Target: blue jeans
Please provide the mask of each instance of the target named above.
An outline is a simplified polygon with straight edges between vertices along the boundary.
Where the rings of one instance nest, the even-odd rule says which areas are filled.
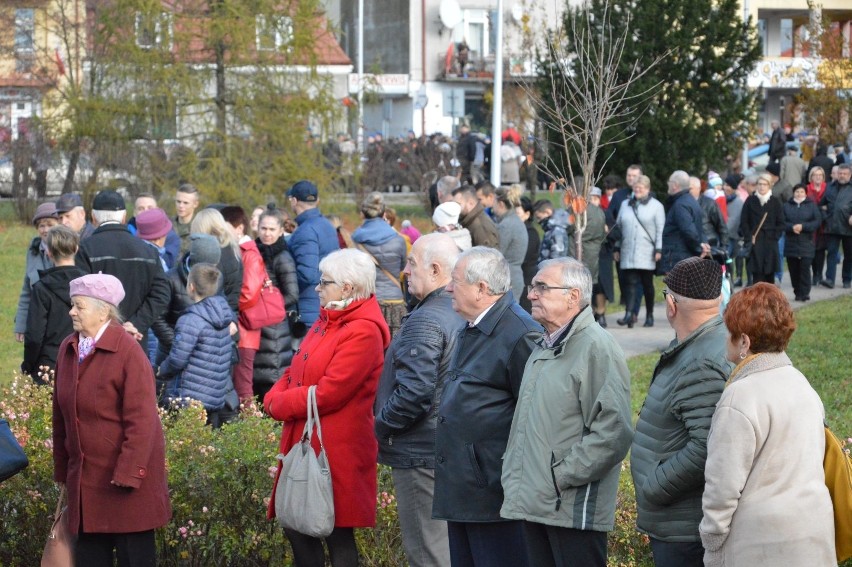
[[[651,538],[650,543],[653,555],[655,567],[704,567],[704,549],[701,542],[666,542]]]
[[[461,522],[447,521],[451,563],[451,567],[528,567],[526,543],[522,521],[476,522]]]

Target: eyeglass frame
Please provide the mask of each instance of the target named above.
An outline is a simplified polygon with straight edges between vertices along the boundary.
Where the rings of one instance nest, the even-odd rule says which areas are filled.
[[[327,286],[336,284],[339,285],[339,282],[338,282],[334,280],[325,280],[321,278],[318,285],[321,287],[327,287]]]
[[[677,298],[675,296],[673,292],[666,288],[662,288],[662,292],[665,300],[666,297],[671,297],[673,303],[678,304],[679,302]]]
[[[563,290],[569,290],[574,288],[567,287],[555,286],[550,286],[544,283],[538,282],[539,283],[529,284],[526,286],[527,294],[534,293],[536,297],[540,297],[543,293],[547,291],[556,289]]]

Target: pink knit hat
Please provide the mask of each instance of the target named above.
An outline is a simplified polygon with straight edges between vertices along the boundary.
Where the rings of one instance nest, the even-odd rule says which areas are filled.
[[[98,299],[117,307],[126,295],[122,283],[115,277],[108,274],[99,273],[97,274],[89,274],[70,281],[70,297],[81,296],[90,297]]]

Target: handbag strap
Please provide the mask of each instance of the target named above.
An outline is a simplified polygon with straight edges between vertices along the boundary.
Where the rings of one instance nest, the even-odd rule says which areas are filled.
[[[302,437],[302,441],[310,441],[310,439],[314,426],[316,427],[317,435],[321,449],[324,448],[318,409],[316,399],[316,385],[308,387],[307,402],[307,418]]]
[[[381,266],[378,260],[361,244],[357,243],[358,249],[370,256],[372,261],[378,269],[384,273],[401,291],[402,288],[401,283],[398,277],[394,277],[391,273]]]
[[[60,491],[59,497],[57,501],[57,505],[56,510],[54,515],[54,519],[59,517],[67,496],[66,484],[63,484]]]
[[[650,240],[652,245],[656,248],[656,241],[639,217],[638,206],[635,199],[632,199],[630,206],[638,223],[642,228]]]

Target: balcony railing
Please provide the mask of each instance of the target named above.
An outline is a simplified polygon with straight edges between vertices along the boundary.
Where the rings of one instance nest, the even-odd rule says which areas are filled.
[[[466,64],[462,67],[454,53],[449,59],[446,55],[440,55],[440,70],[439,77],[444,80],[459,81],[493,81],[495,68],[495,57],[491,55],[483,57],[475,56],[470,56]],[[535,62],[529,59],[523,59],[519,57],[508,56],[504,58],[504,76],[518,79],[535,76]]]

